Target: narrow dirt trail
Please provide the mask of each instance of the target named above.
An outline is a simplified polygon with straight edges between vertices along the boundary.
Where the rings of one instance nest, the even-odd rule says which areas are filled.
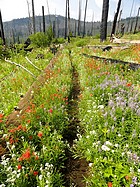
[[[79,110],[78,107],[78,103],[80,92],[79,76],[77,71],[73,64],[71,58],[71,54],[70,57],[72,68],[72,88],[69,96],[68,105],[68,113],[70,122],[67,130],[64,135],[64,139],[67,140],[71,148],[73,144],[73,142],[77,137],[77,128],[80,124],[80,122],[78,118],[78,114]],[[65,187],[85,187],[86,185],[85,180],[84,182],[84,177],[87,176],[88,171],[88,164],[86,160],[84,159],[75,158],[74,159],[73,154],[70,150],[66,150],[66,155],[67,159],[65,163],[64,177],[65,183]]]

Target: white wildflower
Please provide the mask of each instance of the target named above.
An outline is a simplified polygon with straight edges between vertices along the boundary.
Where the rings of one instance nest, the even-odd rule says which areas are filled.
[[[14,158],[17,156],[14,154],[11,155],[13,159]]]
[[[119,147],[119,144],[115,144],[115,147]]]
[[[123,136],[119,133],[118,136],[119,137]]]
[[[93,163],[89,163],[89,167],[92,167]]]
[[[101,149],[104,151],[109,151],[111,149],[105,145],[102,145]]]
[[[103,109],[105,107],[103,105],[99,105],[98,107],[99,109]]]
[[[6,187],[6,185],[4,184],[0,184],[0,187]]]
[[[112,143],[108,141],[106,141],[105,144],[106,145],[112,146]]]
[[[21,174],[22,173],[18,173],[17,176],[17,178],[19,178]]]
[[[91,130],[93,131],[90,131],[91,136],[92,135],[96,135],[96,131],[95,130]]]
[[[39,180],[42,180],[43,176],[41,175],[39,175]]]
[[[11,149],[12,151],[15,147],[15,145],[12,145]]]
[[[7,137],[7,134],[3,134],[3,138]]]

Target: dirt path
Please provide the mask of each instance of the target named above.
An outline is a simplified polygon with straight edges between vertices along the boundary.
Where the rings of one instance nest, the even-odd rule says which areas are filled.
[[[77,128],[80,124],[80,122],[78,118],[78,97],[80,94],[80,86],[78,78],[78,73],[73,65],[73,64],[71,60],[72,69],[72,88],[69,97],[68,107],[68,111],[70,122],[67,130],[64,135],[64,139],[67,140],[70,145],[70,148],[73,144],[73,142],[77,137]],[[85,187],[86,185],[86,183],[84,181],[84,177],[87,175],[88,165],[87,161],[85,159],[81,159],[77,158],[75,160],[72,153],[70,150],[66,150],[66,155],[67,159],[65,163],[65,168],[64,172],[65,176],[65,187]],[[71,59],[71,55],[70,58]]]

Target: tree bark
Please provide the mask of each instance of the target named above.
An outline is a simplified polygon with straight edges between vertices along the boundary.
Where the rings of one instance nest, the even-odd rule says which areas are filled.
[[[119,14],[121,3],[122,0],[119,0],[118,3],[117,10],[115,14],[112,28],[111,36],[111,38],[114,33],[115,35],[116,25],[117,23],[117,19]]]
[[[27,1],[27,5],[29,18],[28,28],[29,30],[29,35],[32,34],[32,29],[31,18],[30,13],[29,4],[28,0],[25,1]]]
[[[133,8],[134,4],[134,0],[133,0],[131,8],[130,15],[128,22],[128,24],[126,32],[130,31],[129,30],[129,27],[131,19]]]
[[[85,35],[85,24],[86,18],[87,6],[88,0],[86,0],[85,10],[84,21],[83,36],[84,38]]]
[[[92,19],[91,32],[90,34],[92,37],[93,33],[93,25],[94,17],[94,13],[93,11]]]
[[[137,18],[136,16],[136,21],[134,29],[134,33],[135,35],[136,31],[138,23],[139,16],[140,10],[140,6],[138,9]]]
[[[78,36],[80,36],[80,32],[81,24],[81,0],[79,0],[79,12],[78,25]]]
[[[70,43],[70,11],[69,0],[67,0],[68,6],[68,43]]]
[[[34,4],[34,0],[32,0],[32,13],[33,25],[33,33],[35,34],[36,33],[35,24],[35,15]]]
[[[66,1],[66,6],[65,19],[65,40],[67,37],[67,0]]]
[[[52,25],[51,20],[49,8],[48,0],[46,0],[47,4],[48,12],[50,25]]]
[[[102,16],[100,32],[100,41],[102,42],[106,40],[107,36],[107,24],[108,16],[109,4],[109,0],[103,0],[103,1]]]
[[[3,41],[3,45],[7,44],[6,43],[5,39],[3,25],[2,18],[1,9],[0,11],[0,25],[1,31],[0,29],[1,33],[1,37]]]
[[[42,12],[43,24],[43,31],[45,34],[45,19],[44,10],[44,6],[42,6]]]

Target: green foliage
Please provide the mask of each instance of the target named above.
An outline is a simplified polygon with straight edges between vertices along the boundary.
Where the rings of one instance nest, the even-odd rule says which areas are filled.
[[[49,42],[48,44],[48,39],[46,35],[44,33],[38,32],[38,33],[31,35],[30,38],[33,46],[38,47],[44,47],[48,46]]]
[[[9,57],[9,53],[6,47],[2,45],[2,40],[0,38],[0,59],[4,59],[5,57]]]
[[[64,38],[54,38],[52,42],[53,43],[58,44],[62,44],[66,41],[65,40]]]
[[[97,34],[93,37],[96,39],[100,39],[100,34]]]
[[[85,39],[81,39],[77,41],[76,44],[77,47],[82,47],[86,45],[87,45],[87,40]]]
[[[31,42],[34,47],[46,47],[50,45],[53,39],[53,33],[51,25],[46,32],[47,33],[37,32],[37,33],[30,36]]]

